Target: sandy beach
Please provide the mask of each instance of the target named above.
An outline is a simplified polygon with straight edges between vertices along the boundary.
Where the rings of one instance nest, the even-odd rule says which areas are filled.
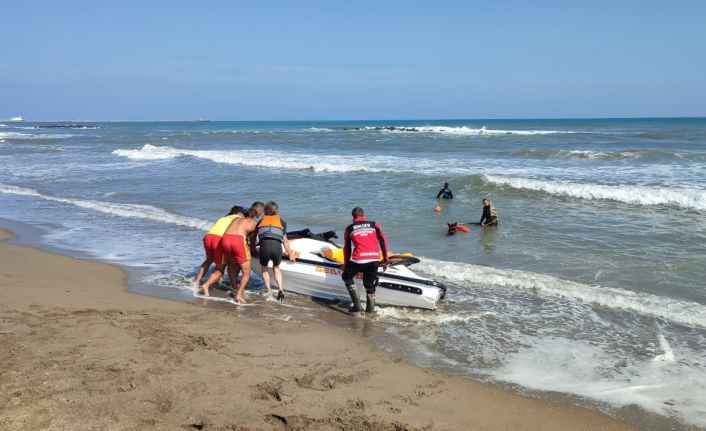
[[[236,317],[226,311],[128,293],[126,273],[112,266],[49,253],[5,242],[13,235],[0,230],[0,295],[0,338],[4,347],[0,353],[0,428],[7,430],[71,429],[129,430],[150,429],[259,430],[279,429],[370,430],[519,430],[629,430],[638,428],[587,409],[525,397],[459,377],[448,376],[413,366],[391,355],[371,348],[346,330],[319,325]]]

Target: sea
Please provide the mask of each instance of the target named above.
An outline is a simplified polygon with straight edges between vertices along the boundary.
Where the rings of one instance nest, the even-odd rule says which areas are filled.
[[[422,366],[491,383],[527,395],[590,407],[650,429],[706,429],[706,119],[700,118],[629,119],[232,122],[0,122],[0,216],[2,224],[20,233],[20,242],[63,253],[118,265],[129,271],[132,291],[232,310],[234,316],[257,316],[299,323],[321,321],[348,328],[375,345]],[[448,285],[448,295],[437,311],[380,307],[374,316],[350,316],[325,303],[289,293],[283,303],[267,300],[257,275],[245,293],[250,306],[237,306],[224,297],[208,302],[196,293],[191,283],[203,256],[203,232],[234,204],[247,206],[254,201],[276,201],[290,229],[345,230],[353,207],[359,206],[386,231],[393,252],[411,252],[422,260],[411,269]],[[485,196],[497,207],[500,223],[496,229],[471,226],[470,232],[447,236],[446,222],[479,222]],[[439,203],[435,195],[448,181],[455,199]]]

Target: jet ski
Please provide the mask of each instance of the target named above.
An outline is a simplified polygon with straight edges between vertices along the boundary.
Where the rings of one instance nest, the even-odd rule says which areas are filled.
[[[297,254],[296,261],[292,262],[285,256],[280,265],[284,283],[284,290],[317,298],[350,302],[350,296],[341,278],[343,257],[343,249],[330,238],[337,237],[333,231],[322,234],[312,234],[309,229],[287,233],[291,250]],[[446,287],[437,281],[418,275],[410,269],[411,264],[419,263],[419,259],[409,254],[389,256],[391,263],[387,269],[379,268],[379,281],[376,291],[376,303],[380,305],[399,306],[435,310],[439,301],[445,297]],[[364,303],[365,291],[361,280],[355,280],[359,296]],[[257,258],[252,258],[252,270],[261,274],[261,266]]]

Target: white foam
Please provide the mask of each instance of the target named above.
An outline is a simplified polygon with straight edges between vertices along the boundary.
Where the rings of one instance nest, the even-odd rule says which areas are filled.
[[[690,355],[692,359],[682,362],[652,361],[648,359],[621,358],[603,346],[597,346],[588,341],[571,340],[566,338],[545,336],[526,340],[531,346],[522,347],[508,358],[503,366],[491,372],[496,379],[515,383],[535,390],[558,391],[593,398],[619,406],[636,404],[649,411],[669,417],[676,416],[687,422],[701,426],[706,425],[706,398],[702,396],[706,387],[706,374],[700,364],[699,353],[685,349],[685,353]],[[643,346],[634,346],[637,350]]]
[[[582,132],[570,131],[542,130],[512,130],[488,129],[484,126],[480,128],[473,128],[466,126],[455,127],[445,126],[394,126],[392,127],[365,127],[364,130],[377,130],[390,133],[423,133],[468,136],[477,136],[486,135],[490,136],[505,135],[522,135],[526,136],[533,135],[570,134],[580,133]]]
[[[376,317],[384,319],[394,320],[399,323],[418,324],[418,323],[443,324],[447,324],[457,322],[467,322],[480,319],[493,313],[467,314],[449,314],[439,311],[431,311],[415,309],[409,309],[394,307],[378,307],[376,310]]]
[[[706,190],[691,188],[661,187],[628,185],[616,185],[585,184],[566,181],[552,181],[491,175],[484,175],[484,179],[489,182],[502,185],[507,185],[514,188],[540,191],[551,194],[567,196],[590,200],[594,199],[613,200],[636,205],[671,205],[689,209],[706,210]]]
[[[50,201],[77,206],[83,208],[92,210],[103,213],[121,217],[151,220],[188,227],[199,229],[206,230],[210,227],[210,223],[204,220],[179,215],[170,213],[159,208],[147,205],[103,202],[99,201],[57,197],[43,194],[35,190],[0,183],[0,193],[20,195],[35,197]]]
[[[561,279],[550,275],[513,270],[506,270],[466,263],[442,261],[429,258],[423,258],[414,268],[433,276],[442,277],[460,284],[469,283],[481,285],[499,286],[533,291],[545,295],[579,301],[613,309],[619,309],[660,318],[681,324],[706,328],[706,305],[617,288],[597,285],[589,285]]]
[[[658,337],[660,346],[663,352],[662,354],[655,356],[654,360],[657,361],[670,362],[674,362],[675,358],[674,353],[670,345],[664,335],[661,332]]]
[[[32,140],[58,139],[67,138],[77,136],[73,134],[34,134],[14,132],[0,132],[0,139]]]
[[[315,172],[391,172],[400,171],[395,167],[402,163],[401,158],[391,156],[370,158],[356,155],[332,155],[323,157],[319,154],[294,153],[275,151],[253,150],[232,150],[228,151],[206,150],[191,150],[179,149],[166,146],[154,146],[146,143],[142,148],[127,150],[123,149],[115,150],[111,154],[126,157],[132,160],[165,160],[188,156],[208,160],[219,163],[278,169],[305,170],[311,170]]]

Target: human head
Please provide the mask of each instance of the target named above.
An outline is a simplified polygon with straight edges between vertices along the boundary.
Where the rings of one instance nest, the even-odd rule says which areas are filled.
[[[447,182],[444,183],[444,188],[448,188],[449,187],[449,183]]]
[[[244,208],[238,205],[234,205],[230,210],[231,211],[227,214],[229,215],[233,215],[238,214],[245,215],[245,211]]]
[[[491,205],[491,201],[488,197],[484,197],[483,200],[483,206],[489,206]]]
[[[364,210],[360,207],[354,207],[351,214],[353,218],[361,217],[365,216]]]
[[[251,206],[251,210],[255,210],[256,212],[256,216],[254,217],[257,217],[263,213],[264,205],[263,203],[259,201],[255,201]]]
[[[278,205],[277,203],[273,201],[268,201],[264,206],[264,214],[267,215],[277,215],[278,213]]]

